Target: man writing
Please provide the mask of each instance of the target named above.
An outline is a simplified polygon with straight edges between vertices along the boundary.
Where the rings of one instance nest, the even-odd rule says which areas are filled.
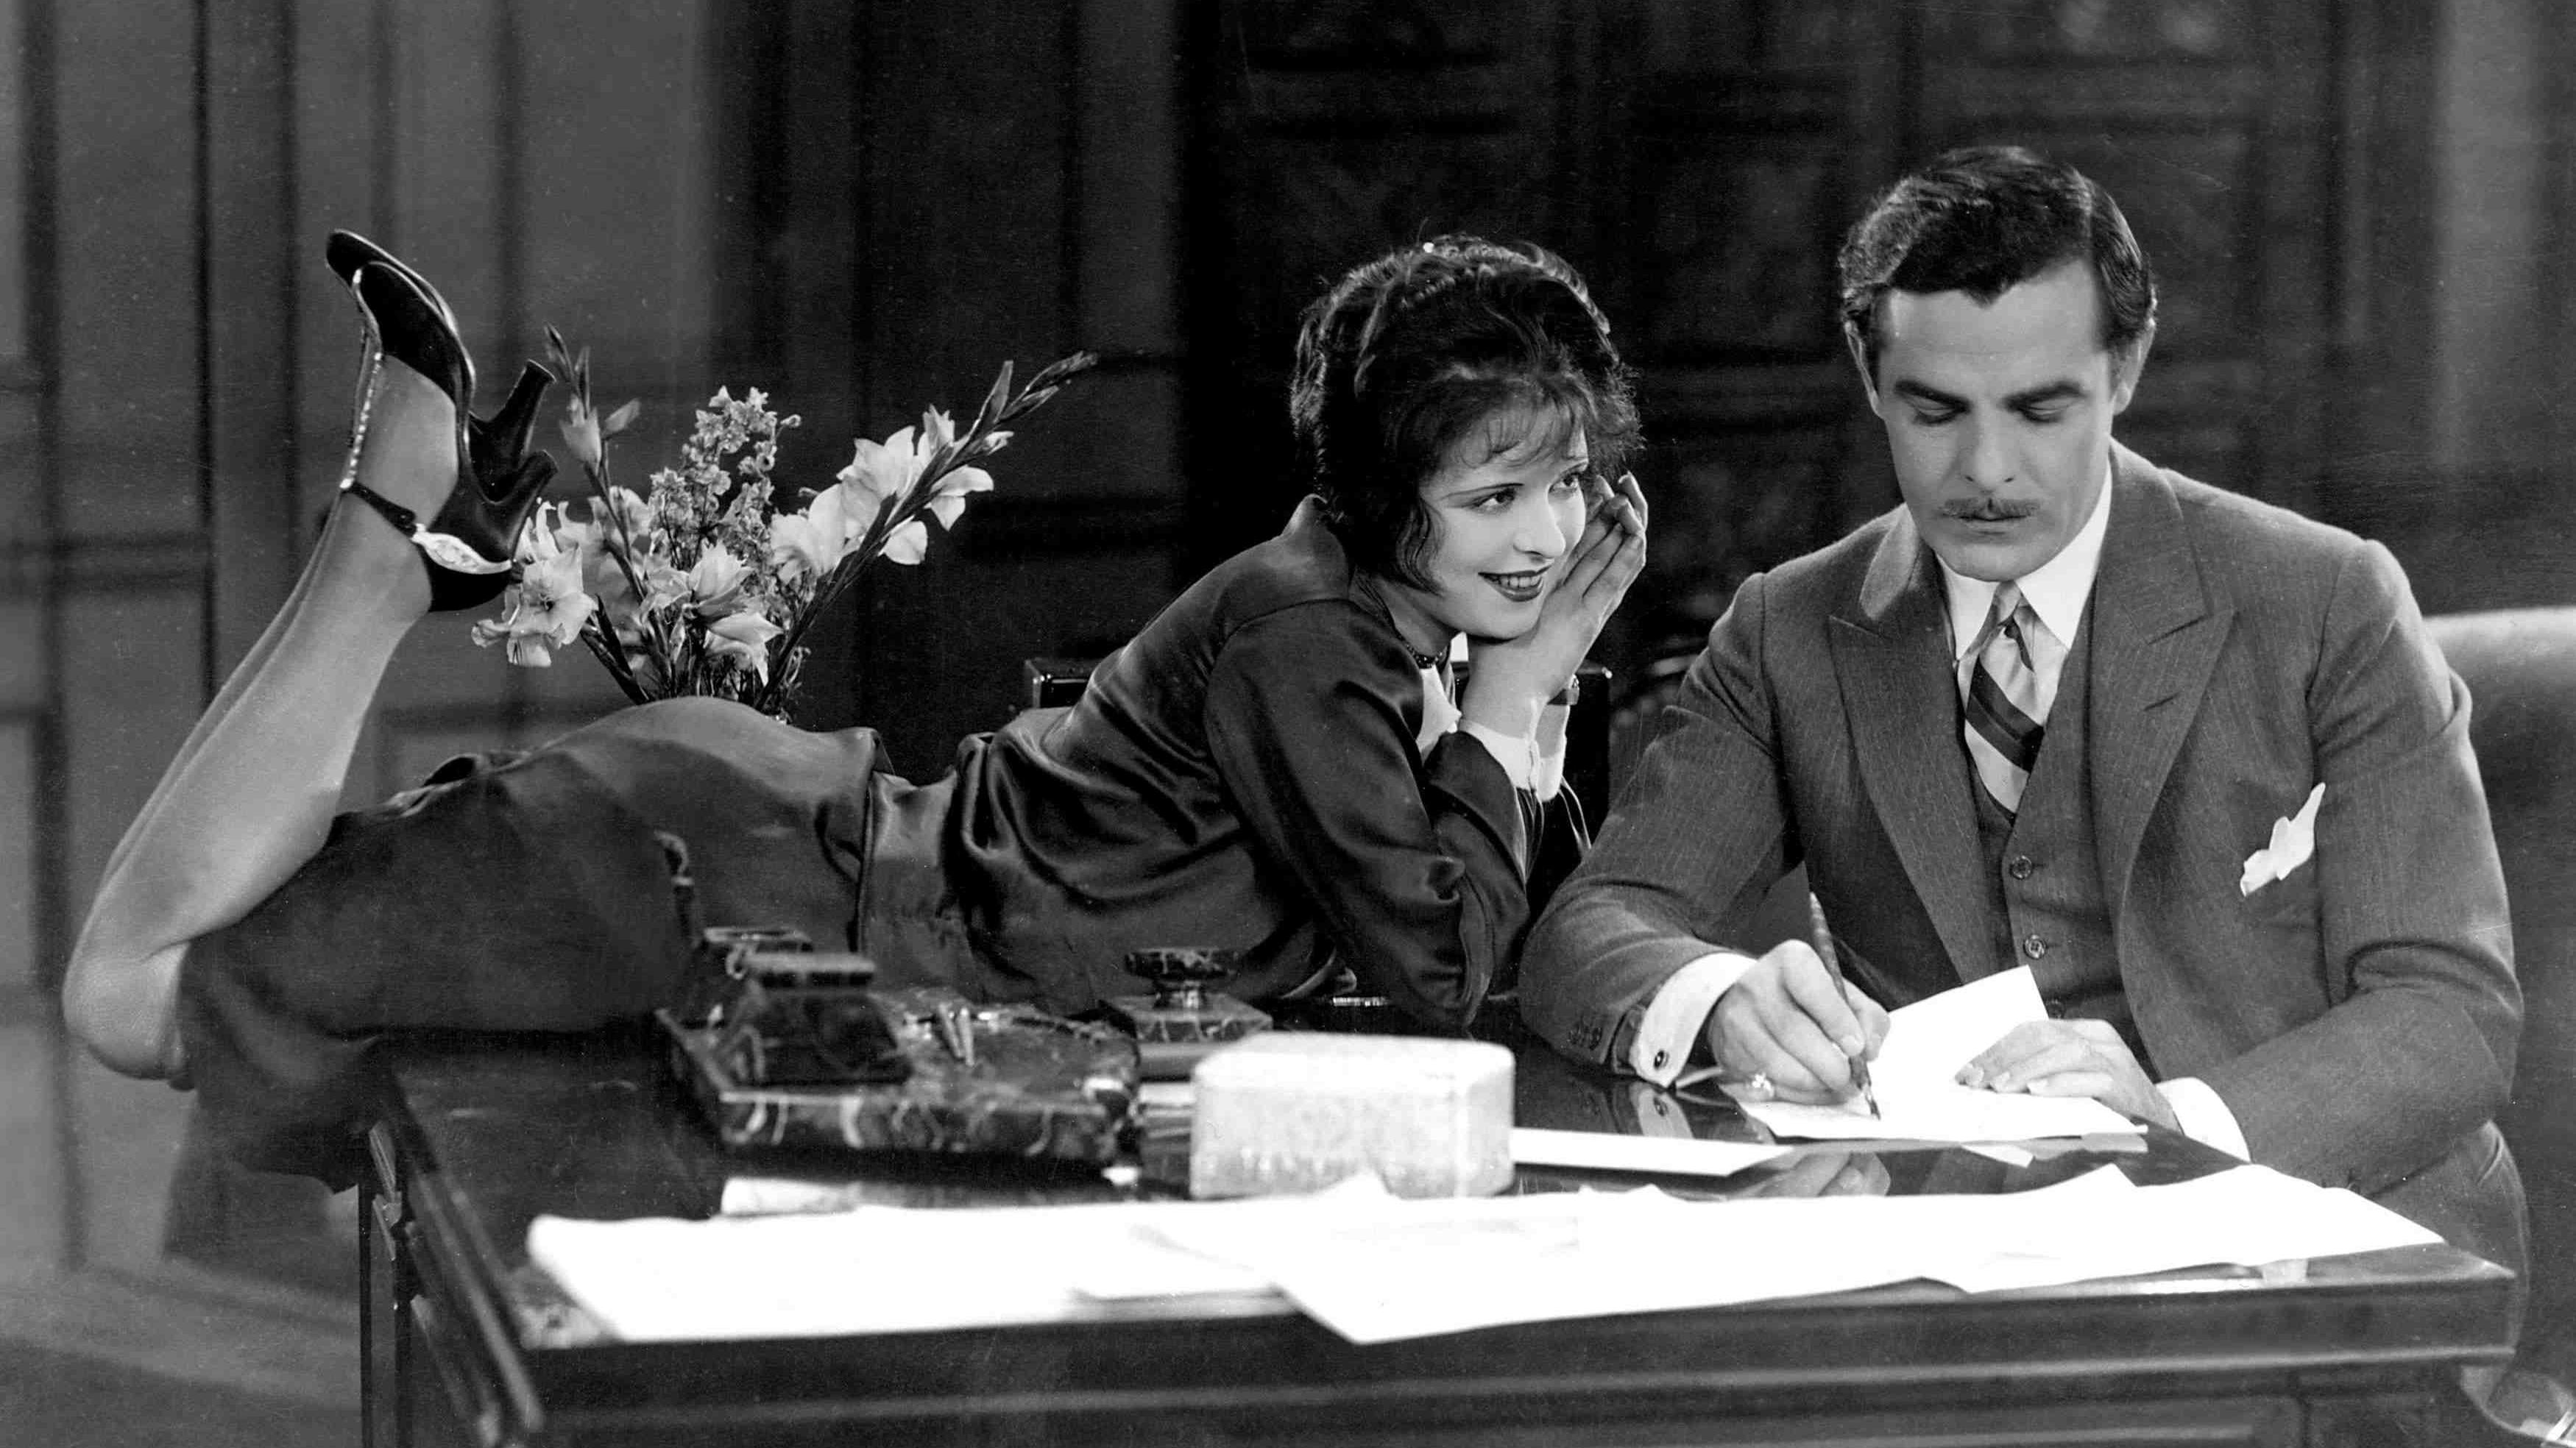
[[[1962,1068],[1961,1080],[1999,1090],[2086,1096],[2292,1174],[2364,1192],[2463,1246],[2511,1266],[2522,1261],[2521,1187],[2491,1119],[2507,1096],[2520,1022],[2504,890],[2467,732],[2468,700],[2429,642],[2401,570],[2379,545],[2160,469],[2111,440],[2154,338],[2154,281],[2117,205],[2082,174],[2015,148],[1955,151],[1889,189],[1855,228],[1840,257],[1846,339],[1890,446],[1903,504],[1831,546],[1748,581],[1717,625],[1593,851],[1532,931],[1523,972],[1523,1014],[1561,1051],[1663,1084],[1698,1062],[1791,1100],[1838,1100],[1886,1025],[1877,1003],[1847,1005],[1811,947],[1787,942],[1756,959],[1715,946],[1785,872],[1804,862],[1860,988],[1898,1005],[2016,965],[2032,968],[2052,1019],[2018,1028]],[[2284,819],[2314,844],[2260,856]]]

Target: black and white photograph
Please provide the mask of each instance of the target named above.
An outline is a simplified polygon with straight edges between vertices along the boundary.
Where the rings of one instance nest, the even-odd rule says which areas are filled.
[[[2576,5],[2524,0],[0,0],[0,652],[0,1443],[63,1448],[710,1444],[2127,1444],[2497,1448],[2576,1439]]]

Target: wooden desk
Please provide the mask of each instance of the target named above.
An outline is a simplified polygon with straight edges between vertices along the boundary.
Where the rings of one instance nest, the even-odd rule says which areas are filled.
[[[2230,1268],[1978,1297],[1926,1284],[1743,1307],[1532,1325],[1361,1348],[1294,1314],[1157,1315],[1106,1323],[822,1339],[646,1344],[607,1343],[525,1258],[525,1229],[538,1212],[600,1217],[710,1214],[730,1168],[665,1077],[649,1038],[412,1044],[388,1061],[387,1115],[372,1137],[380,1180],[362,1189],[364,1231],[390,1252],[394,1373],[370,1372],[369,1424],[389,1408],[409,1425],[414,1376],[443,1382],[469,1443],[585,1444],[1330,1442],[1356,1444],[2341,1444],[2355,1441],[2351,1415],[2425,1416],[2459,1366],[2508,1356],[2508,1273],[2447,1246],[2321,1260],[2273,1279]],[[1522,1125],[1615,1126],[1639,1105],[1628,1084],[1591,1076],[1535,1048],[1522,1051]],[[875,1174],[890,1202],[1071,1199],[1106,1189],[1069,1179],[931,1169]],[[2008,1190],[2042,1184],[2084,1164],[2070,1161],[2017,1170],[1960,1152],[1886,1157],[1893,1187]],[[2144,1178],[2197,1175],[2220,1159],[2172,1136],[2128,1161]],[[1731,1129],[1722,1106],[1688,1112],[1711,1134]]]

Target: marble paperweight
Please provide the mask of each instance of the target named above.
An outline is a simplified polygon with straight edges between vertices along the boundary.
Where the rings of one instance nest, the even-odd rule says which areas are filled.
[[[1167,947],[1132,950],[1124,959],[1124,970],[1154,987],[1152,996],[1116,995],[1104,1001],[1104,1015],[1138,1040],[1143,1071],[1149,1080],[1186,1080],[1197,1064],[1215,1049],[1273,1025],[1270,1015],[1217,989],[1239,964],[1239,951],[1206,947]]]
[[[731,1149],[813,1148],[985,1155],[1108,1164],[1121,1158],[1134,1122],[1139,1076],[1136,1044],[1108,1027],[1068,1020],[1025,1005],[977,1005],[946,989],[856,992],[800,1002],[798,1011],[692,1025],[669,1011],[659,1013],[675,1067],[721,1142]],[[763,1038],[758,1021],[786,1021],[799,1028],[778,1042]],[[819,1035],[801,1028],[819,1020]]]
[[[1367,1171],[1399,1197],[1490,1196],[1512,1181],[1513,1056],[1497,1044],[1438,1038],[1267,1032],[1219,1050],[1201,1062],[1192,1075],[1195,1110],[1190,1149],[1191,1196],[1228,1197],[1313,1191]]]
[[[1108,1015],[1142,1042],[1220,1042],[1236,1040],[1270,1026],[1271,1018],[1260,1010],[1215,989],[1236,968],[1240,953],[1229,949],[1192,947],[1140,949],[1125,956],[1125,970],[1155,987],[1152,996],[1113,996],[1105,1003]]]

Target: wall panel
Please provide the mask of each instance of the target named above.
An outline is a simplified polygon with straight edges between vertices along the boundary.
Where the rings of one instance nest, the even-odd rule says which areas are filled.
[[[719,86],[751,79],[713,75],[712,16],[701,0],[658,0],[650,5],[525,7],[515,16],[517,172],[521,191],[511,204],[523,221],[514,239],[527,273],[517,352],[537,356],[548,321],[591,343],[622,396],[646,397],[649,431],[638,436],[638,458],[658,458],[688,431],[688,409],[725,381],[777,387],[779,379],[720,379],[712,368],[716,291],[725,269],[738,261],[716,251],[714,212],[739,200],[747,178],[718,171],[715,108]],[[507,378],[507,335],[494,335],[485,371],[497,389]]]
[[[41,714],[13,709],[0,714],[0,1024],[30,1024],[53,1011],[45,999],[37,967],[38,879],[41,845],[33,809],[41,735]]]
[[[1180,344],[1182,275],[1172,261],[1181,226],[1180,161],[1183,147],[1179,60],[1180,18],[1171,0],[1094,0],[1078,7],[1074,153],[1076,327],[1083,344],[1122,355],[1174,362]]]
[[[294,563],[296,330],[294,293],[306,274],[292,266],[281,223],[294,215],[295,177],[288,160],[293,119],[287,96],[292,36],[288,0],[240,0],[206,9],[206,232],[202,240],[207,293],[205,462],[211,494],[213,590],[213,670],[221,675],[245,654],[291,586]]]
[[[432,280],[468,329],[468,347],[487,357],[482,371],[496,371],[488,359],[499,319],[509,316],[514,280],[511,178],[516,67],[505,0],[441,0],[436,4],[390,4],[385,7],[387,93],[378,99],[391,130],[377,142],[392,164],[388,234],[375,236]]]
[[[323,261],[325,238],[332,229],[349,229],[394,247],[404,244],[395,234],[393,120],[385,90],[391,35],[387,0],[359,0],[338,4],[291,0],[292,46],[288,104],[294,208],[280,217],[269,243],[281,251],[292,334],[293,469],[297,485],[289,520],[294,554],[299,558],[315,539],[345,458],[360,329],[353,303],[331,277]]]
[[[28,23],[23,0],[0,0],[0,379],[16,380],[33,365],[31,300],[28,287],[27,168],[25,160],[31,126],[28,105],[27,48],[22,41]]]
[[[176,10],[159,0],[98,0],[54,7],[54,189],[66,201],[55,217],[53,305],[58,309],[59,477],[63,526],[69,538],[200,535],[206,513],[199,463],[203,327],[196,115],[200,97],[193,10]],[[204,672],[192,662],[180,678]]]
[[[50,1021],[31,1014],[0,1012],[0,1164],[0,1280],[22,1280],[58,1271],[70,1261],[73,1241],[57,1087],[65,1043]]]
[[[0,595],[30,599],[40,593],[49,570],[44,548],[51,528],[49,492],[37,461],[45,456],[44,397],[32,373],[18,378],[0,378],[0,456],[14,460],[0,471]],[[0,669],[0,689],[12,688],[21,676]]]
[[[132,586],[69,595],[58,600],[66,669],[58,697],[65,743],[64,773],[71,833],[66,842],[67,887],[73,900],[87,901],[112,847],[147,797],[201,709],[202,697],[185,685],[199,677],[199,646],[204,620],[202,593],[193,578],[180,577],[165,587]]]

